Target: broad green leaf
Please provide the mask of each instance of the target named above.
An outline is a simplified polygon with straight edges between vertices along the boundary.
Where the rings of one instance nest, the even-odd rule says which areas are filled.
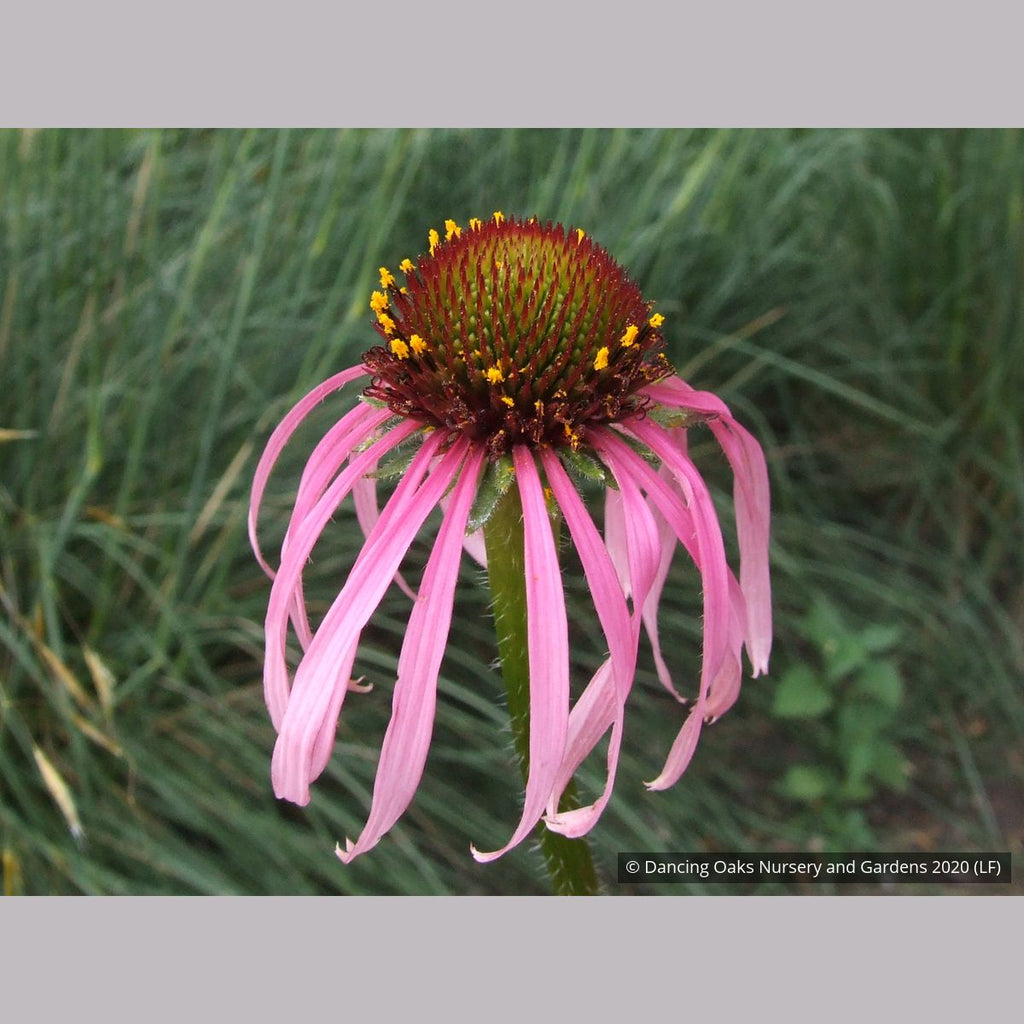
[[[890,659],[869,662],[861,669],[857,677],[856,686],[859,692],[876,700],[886,707],[894,710],[899,707],[903,699],[903,684],[898,668]]]
[[[822,798],[833,788],[835,781],[825,769],[809,765],[795,765],[788,769],[779,786],[780,792],[791,799],[806,802],[813,802]]]
[[[776,716],[782,718],[817,718],[832,708],[833,698],[821,678],[809,666],[797,665],[790,669],[784,674],[775,691],[772,712]]]

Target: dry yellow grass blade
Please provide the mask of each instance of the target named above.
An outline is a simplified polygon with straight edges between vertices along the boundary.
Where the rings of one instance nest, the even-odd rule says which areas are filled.
[[[41,750],[33,744],[33,755],[48,791],[67,822],[71,834],[78,841],[84,834],[74,798],[70,789],[61,774]]]
[[[116,683],[114,675],[96,652],[87,646],[83,646],[82,651],[84,659],[100,701],[101,706],[106,714],[110,714],[113,708],[113,694]]]
[[[0,443],[8,442],[18,440],[30,439],[38,436],[38,431],[28,429],[24,430],[5,428],[0,428]]]

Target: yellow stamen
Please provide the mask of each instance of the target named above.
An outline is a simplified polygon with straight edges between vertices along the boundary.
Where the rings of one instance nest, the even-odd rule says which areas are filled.
[[[542,416],[544,409],[544,405],[542,400],[537,400],[535,403],[535,409],[538,416]]]
[[[581,438],[579,432],[572,429],[569,424],[564,424],[564,430],[566,437],[569,442],[570,446],[573,450],[578,450]]]
[[[409,339],[409,345],[417,355],[421,355],[426,350],[427,345],[420,335],[413,333]]]
[[[485,375],[490,384],[495,384],[500,383],[504,380],[504,376],[500,367],[495,366],[489,368],[485,371]]]
[[[382,313],[378,313],[378,321],[383,329],[385,334],[390,336],[394,331],[396,326],[394,320],[386,314],[381,312]]]
[[[478,218],[470,218],[469,222],[469,226],[471,230],[479,230],[482,226],[482,221]]]
[[[385,294],[379,291],[374,291],[371,296],[370,307],[373,311],[378,313],[384,311],[388,306],[388,300]]]
[[[577,244],[580,244],[586,236],[585,237],[585,232],[581,229],[577,228]]]
[[[649,324],[652,328],[657,329],[661,327],[665,320],[665,318],[662,314],[654,313],[649,320]]]
[[[504,214],[500,210],[493,213],[493,218],[496,225],[500,225],[501,222],[505,220]]]
[[[454,220],[448,219],[445,221],[446,237],[446,241],[450,241],[453,236],[457,238],[461,236],[461,229],[457,223]]]
[[[593,365],[595,370],[602,370],[608,366],[609,349],[606,347],[601,347],[598,352]]]
[[[405,258],[399,265],[400,270],[407,274],[414,272],[414,265],[409,258]]]
[[[400,360],[409,358],[409,347],[403,340],[395,338],[391,340],[390,345],[391,350]]]
[[[630,324],[620,339],[620,343],[622,346],[627,348],[633,345],[639,333],[639,329],[636,325]]]
[[[380,283],[382,289],[386,289],[395,283],[395,278],[386,267],[379,267]]]
[[[502,396],[501,401],[509,407],[513,407],[515,403],[513,398],[509,396]]]
[[[440,243],[440,237],[436,229],[431,228],[428,234],[428,238],[430,255],[434,255],[436,249]]]

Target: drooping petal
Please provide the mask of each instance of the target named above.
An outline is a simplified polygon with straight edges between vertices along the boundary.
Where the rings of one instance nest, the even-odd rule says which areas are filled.
[[[484,457],[481,449],[468,454],[424,573],[419,596],[413,608],[400,655],[390,723],[384,737],[374,787],[371,809],[366,825],[355,843],[346,840],[346,851],[338,850],[338,856],[345,862],[373,848],[407,808],[422,776],[433,728],[438,675],[450,627],[464,533]]]
[[[740,553],[740,585],[745,598],[747,611],[747,647],[755,677],[767,671],[772,639],[772,619],[769,565],[770,495],[766,462],[760,445],[746,429],[736,421],[725,403],[711,393],[697,391],[677,377],[647,387],[646,392],[653,401],[669,406],[695,412],[708,417],[708,424],[722,448],[734,474],[734,497]]]
[[[413,495],[405,485],[411,479],[412,467],[399,485],[299,665],[274,752],[272,764],[272,778],[276,795],[300,804],[308,803],[314,763],[314,749],[324,731],[332,737],[337,725],[336,717],[327,717],[334,709],[339,684],[346,688],[361,631],[376,608],[416,534],[455,477],[469,444],[461,439],[455,443]],[[428,459],[441,439],[439,431],[428,436],[416,458]]]
[[[624,514],[621,494],[617,489],[608,487],[605,494],[605,507],[604,528],[605,542],[624,594],[628,598],[632,595],[627,552]]]
[[[615,697],[613,712],[615,728],[613,739],[609,747],[607,780],[603,792],[594,804],[562,814],[557,813],[561,790],[553,790],[548,802],[546,821],[549,828],[573,838],[588,832],[602,812],[611,794],[617,766],[625,704],[634,678],[637,647],[636,636],[617,574],[600,534],[556,455],[548,450],[541,453],[541,460],[556,502],[561,510],[579,556],[594,602],[594,606],[608,642]]]
[[[478,530],[465,535],[463,543],[464,549],[482,568],[487,569],[487,561],[485,541],[483,530]]]
[[[539,820],[552,789],[565,749],[569,708],[569,665],[568,632],[560,568],[540,479],[530,449],[518,444],[513,449],[513,461],[523,510],[530,689],[529,767],[522,818],[511,839],[502,849],[485,854],[471,847],[474,858],[481,863],[496,859],[523,840]]]
[[[482,568],[487,569],[487,560],[484,533],[481,528],[470,533],[466,533],[463,539],[463,547],[466,553]],[[446,496],[441,503],[442,510],[446,511],[450,496]]]
[[[651,647],[657,675],[662,685],[676,700],[681,702],[685,700],[676,688],[661,649],[658,618],[661,596],[667,579],[678,542],[676,534],[672,527],[662,515],[658,514],[656,518],[659,543],[659,560],[656,572],[642,610],[642,617]]]
[[[664,464],[657,473],[641,459],[633,459],[631,466],[637,477],[637,481],[647,492],[649,501],[654,509],[662,539],[662,562],[644,607],[644,622],[649,634],[661,681],[678,699],[683,700],[675,690],[667,667],[660,658],[660,647],[657,637],[657,606],[676,540],[683,544],[699,570],[702,563],[696,545],[696,532],[681,489]],[[740,653],[747,633],[745,602],[740,588],[733,574],[728,571],[728,583],[730,600],[727,654],[711,685],[705,715],[710,718],[718,717],[730,707],[738,694],[741,677]],[[630,451],[615,435],[605,432],[598,442],[599,446],[607,443],[609,463]],[[678,434],[672,438],[678,443]]]
[[[434,461],[433,455],[441,439],[431,437],[424,442],[392,496],[367,542],[357,556],[349,577],[370,554],[371,559],[381,540],[387,536],[392,521],[405,515],[409,504],[416,500],[418,487]],[[348,692],[358,688],[350,676],[356,653],[356,641],[338,662],[334,675],[334,686],[327,709],[323,716],[323,724],[316,736],[311,755],[309,778],[317,778],[329,761],[342,704]],[[326,615],[320,631],[331,628]],[[305,654],[299,668],[309,660]]]
[[[369,443],[375,432],[389,417],[388,411],[361,404],[347,414],[329,430],[317,445],[304,467],[292,511],[281,546],[281,562],[285,560],[296,530],[310,513],[354,450]],[[312,635],[308,620],[303,592],[301,576],[291,599],[289,614],[302,648],[307,649]],[[371,472],[373,463],[365,465],[364,472]],[[361,478],[357,478],[354,487],[358,485]]]
[[[372,466],[356,483],[353,489],[353,498],[357,519],[365,537],[368,537],[379,518],[379,510],[377,496],[377,482],[373,474],[378,467]],[[416,594],[405,580],[400,572],[395,578],[395,582],[401,591],[414,602],[418,599]]]
[[[673,473],[682,490],[690,515],[695,534],[696,558],[703,582],[704,619],[703,623],[704,647],[698,700],[683,728],[684,733],[697,732],[691,739],[694,746],[703,720],[704,708],[712,683],[717,676],[728,653],[729,596],[728,573],[721,533],[712,500],[704,482],[688,457],[683,454],[668,433],[648,419],[634,419],[627,424],[630,432],[649,447]],[[601,435],[602,457],[611,449],[620,464],[635,466],[641,475],[646,464],[620,440],[612,439],[607,431]],[[680,760],[670,763],[648,787],[654,789],[666,788],[677,780],[688,761],[688,756],[678,774],[673,774]],[[657,475],[646,466],[650,478],[658,480]],[[698,720],[691,725],[695,714]]]
[[[611,658],[602,663],[573,707],[570,714],[565,753],[557,774],[552,793],[553,797],[560,798],[581,764],[594,749],[616,718],[617,696]]]
[[[718,673],[712,683],[704,711],[705,720],[709,723],[719,718],[732,707],[739,695],[742,678],[742,668],[741,653],[746,633],[745,614],[745,600],[734,576],[730,571],[729,578],[730,604],[727,652]]]
[[[273,724],[279,730],[289,693],[285,648],[288,621],[296,600],[301,598],[299,587],[305,564],[323,528],[355,482],[373,462],[416,430],[418,425],[408,422],[397,426],[349,463],[323,494],[312,510],[299,523],[294,523],[288,544],[283,547],[282,561],[272,585],[265,622],[264,694]]]
[[[257,526],[259,511],[267,481],[279,455],[296,429],[315,406],[330,394],[362,376],[367,376],[367,369],[361,365],[339,372],[313,389],[296,404],[273,431],[255,470],[251,492],[248,519],[249,538],[258,562],[267,574],[273,579],[273,571],[262,555],[257,536]]]

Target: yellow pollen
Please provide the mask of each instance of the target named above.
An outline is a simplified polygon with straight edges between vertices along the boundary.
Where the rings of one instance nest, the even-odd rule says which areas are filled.
[[[413,333],[409,339],[409,345],[417,355],[421,355],[426,350],[427,345],[420,335]]]
[[[639,329],[636,325],[630,324],[620,339],[620,342],[623,347],[629,347],[633,345],[639,333]]]
[[[401,286],[399,290],[400,294],[404,294],[402,295],[408,294],[408,290],[405,286]]]
[[[504,376],[500,367],[495,366],[489,368],[485,371],[485,375],[490,384],[495,384],[500,383],[504,380]]]
[[[535,409],[538,416],[543,415],[544,407],[542,399],[535,402]]]
[[[515,403],[513,398],[509,396],[502,396],[501,401],[509,407],[513,407]]]
[[[501,222],[505,220],[504,214],[500,210],[493,213],[493,218],[496,225],[500,225]]]
[[[660,314],[656,313],[650,317],[649,324],[652,328],[657,329],[661,327],[665,320],[665,317]]]
[[[391,350],[400,360],[409,358],[409,347],[403,340],[395,338],[391,340],[390,345]]]
[[[608,366],[609,349],[606,346],[599,349],[593,365],[595,370],[602,370]]]
[[[388,307],[388,300],[385,294],[379,291],[374,291],[371,297],[370,306],[373,311],[380,313]]]
[[[428,238],[430,255],[434,255],[436,249],[440,243],[440,238],[439,234],[435,229],[431,228],[428,234]]]
[[[469,222],[469,226],[471,230],[479,230],[482,226],[482,221],[478,218],[470,218]]]
[[[569,424],[564,424],[564,430],[566,437],[569,442],[570,446],[573,450],[577,450],[580,445],[580,436],[579,432],[572,429]]]
[[[405,258],[399,265],[399,269],[407,274],[412,273],[415,268],[413,263],[409,258]]]
[[[446,237],[446,241],[450,241],[453,236],[457,238],[461,236],[461,229],[457,223],[454,220],[448,219],[445,221]]]
[[[386,334],[390,336],[395,331],[395,323],[391,317],[384,313],[380,312],[378,314],[378,321]]]
[[[395,283],[395,278],[386,267],[380,267],[379,269],[381,289],[386,289]]]
[[[544,493],[545,499],[550,503],[553,499],[553,492],[551,488],[544,486]]]
[[[577,228],[577,244],[580,244],[586,236],[585,237],[585,232],[581,229]]]

